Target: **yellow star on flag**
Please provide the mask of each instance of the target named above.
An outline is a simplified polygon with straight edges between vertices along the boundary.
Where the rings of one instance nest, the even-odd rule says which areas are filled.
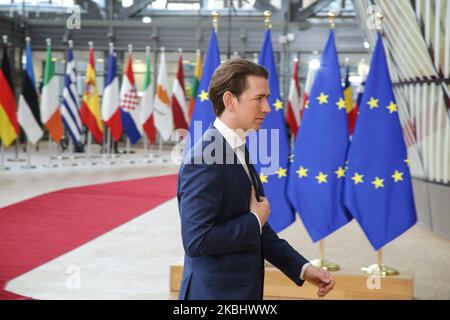
[[[200,94],[199,95],[199,96],[201,100],[201,102],[203,102],[209,99],[208,97],[208,93],[203,90],[202,90]]]
[[[372,184],[374,184],[376,190],[377,189],[385,186],[383,185],[384,179],[381,179],[377,177],[376,177],[374,181],[372,181]]]
[[[362,183],[364,182],[363,179],[363,175],[359,174],[360,173],[355,172],[354,176],[350,179],[354,180],[355,185],[360,184],[358,183]]]
[[[281,167],[275,172],[278,174],[278,178],[286,177],[287,176],[286,173],[287,169],[285,169]]]
[[[372,97],[371,97],[370,101],[366,103],[369,104],[370,108],[371,111],[374,108],[378,108],[379,106],[378,107],[378,102],[379,100]]]
[[[299,170],[296,171],[297,174],[298,172],[299,178],[306,177],[309,175],[307,173],[309,169],[307,169],[302,166],[300,166]]]
[[[390,114],[394,112],[395,112],[399,111],[397,109],[397,105],[393,102],[392,101],[388,107],[387,105],[387,109],[389,109]]]
[[[410,163],[409,159],[405,159],[404,161],[408,166],[408,168]]]
[[[315,177],[318,181],[319,184],[324,183],[328,182],[327,181],[327,176],[329,176],[321,172],[319,172],[319,175]]]
[[[268,176],[262,173],[260,175],[260,179],[262,183],[268,183]]]
[[[336,174],[338,178],[342,178],[345,177],[345,172],[346,170],[341,167],[340,166],[336,172],[335,170],[335,174]]]
[[[398,172],[400,171],[395,170],[394,174],[390,176],[394,179],[394,182],[403,181],[403,172]]]
[[[338,110],[345,109],[346,109],[346,103],[344,99],[340,98],[340,100],[335,104],[338,106]]]
[[[321,105],[325,103],[328,103],[328,95],[325,95],[322,91],[319,97],[316,98],[319,100],[319,104]]]
[[[283,104],[281,100],[277,99],[275,103],[272,105],[276,108],[276,112],[277,111],[281,109],[283,109]]]

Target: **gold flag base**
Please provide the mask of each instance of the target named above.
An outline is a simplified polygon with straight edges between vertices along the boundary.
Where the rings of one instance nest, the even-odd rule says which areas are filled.
[[[311,261],[311,264],[316,267],[319,268],[329,271],[339,271],[340,269],[339,265],[335,263],[328,261],[324,259],[316,259]]]
[[[374,264],[367,267],[362,267],[361,270],[362,271],[366,274],[371,274],[369,275],[378,274],[382,276],[382,277],[399,275],[399,273],[396,269],[392,268],[389,267],[383,264]]]

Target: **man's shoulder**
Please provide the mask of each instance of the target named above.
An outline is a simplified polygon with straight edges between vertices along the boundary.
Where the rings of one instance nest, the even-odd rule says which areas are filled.
[[[223,158],[223,154],[225,151],[226,140],[218,130],[214,126],[210,126],[204,133],[201,138],[197,141],[191,149],[185,153],[182,165],[191,164],[220,164],[219,160]]]

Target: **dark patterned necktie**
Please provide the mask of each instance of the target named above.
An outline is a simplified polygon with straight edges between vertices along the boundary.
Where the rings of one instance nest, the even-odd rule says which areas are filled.
[[[264,197],[264,192],[263,187],[258,174],[257,174],[256,170],[253,165],[253,164],[250,163],[250,158],[248,150],[246,146],[244,144],[245,150],[245,160],[248,170],[249,170],[250,178],[255,189],[256,196],[259,202],[261,196]]]

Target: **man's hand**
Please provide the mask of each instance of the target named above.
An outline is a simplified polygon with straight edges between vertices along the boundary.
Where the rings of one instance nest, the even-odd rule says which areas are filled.
[[[305,280],[314,285],[318,287],[318,291],[317,293],[318,297],[323,297],[327,294],[334,288],[335,282],[334,278],[331,276],[330,272],[322,269],[317,268],[311,265],[309,265],[306,269],[303,276]]]
[[[261,226],[263,226],[267,220],[269,216],[270,210],[270,206],[268,200],[264,197],[260,196],[260,203],[256,198],[256,193],[254,188],[253,185],[251,190],[250,205],[250,211],[256,214],[260,220],[261,224]]]

